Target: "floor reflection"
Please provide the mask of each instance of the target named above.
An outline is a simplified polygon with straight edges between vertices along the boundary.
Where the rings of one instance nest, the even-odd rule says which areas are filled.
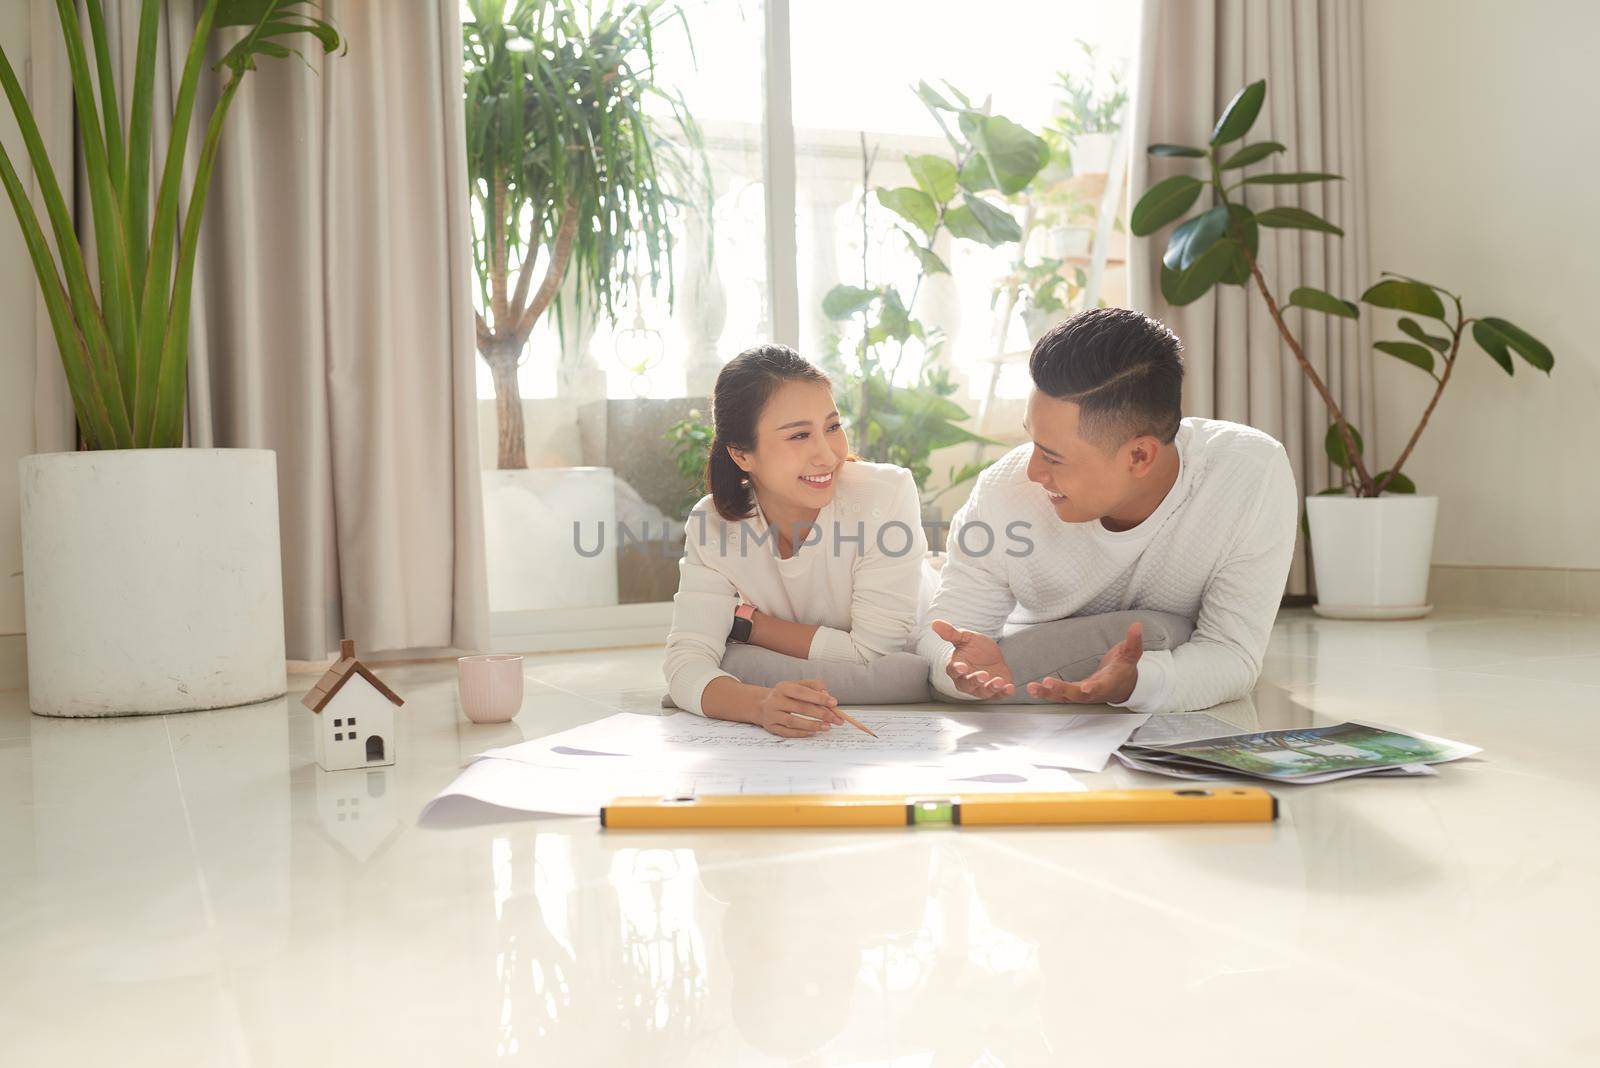
[[[610,880],[618,905],[619,937],[616,984],[621,998],[619,1020],[624,1028],[648,1042],[653,1057],[669,1050],[685,1050],[704,1021],[708,985],[706,944],[699,926],[697,903],[700,896],[694,852],[690,849],[620,849],[613,857]]]
[[[329,771],[313,766],[318,821],[323,833],[359,862],[366,863],[390,845],[402,829],[396,808],[395,792],[391,788],[391,768],[382,768]]]

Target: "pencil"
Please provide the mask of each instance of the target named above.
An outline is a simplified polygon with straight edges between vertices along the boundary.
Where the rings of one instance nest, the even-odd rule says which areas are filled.
[[[840,709],[834,709],[846,722],[867,733],[873,737],[877,738],[876,732],[867,727],[854,717]]]

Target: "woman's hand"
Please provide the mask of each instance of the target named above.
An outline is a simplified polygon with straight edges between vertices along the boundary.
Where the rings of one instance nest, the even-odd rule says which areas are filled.
[[[836,710],[838,703],[828,692],[820,680],[785,680],[769,690],[758,706],[756,722],[769,732],[784,737],[807,737],[844,722]]]

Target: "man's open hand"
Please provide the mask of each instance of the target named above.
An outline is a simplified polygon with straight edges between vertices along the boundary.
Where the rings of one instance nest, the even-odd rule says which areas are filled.
[[[958,629],[945,620],[934,620],[932,629],[940,638],[953,644],[955,649],[943,669],[960,692],[982,699],[1012,695],[1015,689],[1011,671],[994,640],[980,633]]]
[[[1131,696],[1137,682],[1137,665],[1142,653],[1142,623],[1136,622],[1130,625],[1126,638],[1106,653],[1095,672],[1079,682],[1068,682],[1051,676],[1027,685],[1030,696],[1068,703],[1098,703],[1115,704],[1127,701]]]

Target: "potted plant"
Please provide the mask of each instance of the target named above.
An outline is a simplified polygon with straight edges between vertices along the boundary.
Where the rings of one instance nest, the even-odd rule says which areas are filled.
[[[582,319],[593,307],[610,314],[631,280],[647,274],[652,291],[664,283],[672,299],[671,179],[693,170],[693,160],[659,134],[663,111],[693,152],[700,135],[680,99],[658,84],[653,40],[659,24],[683,14],[660,0],[601,5],[549,4],[539,0],[467,0],[464,27],[465,96],[469,175],[472,184],[475,268],[479,287],[477,345],[493,376],[498,428],[497,468],[510,471],[528,467],[518,370],[532,330],[557,299],[569,274],[573,306],[562,311]],[[634,301],[643,285],[634,282]]]
[[[998,281],[990,305],[995,306],[1001,296],[1014,291],[1030,343],[1036,343],[1052,327],[1066,317],[1082,296],[1087,283],[1086,274],[1081,266],[1068,267],[1066,259],[1050,257],[1032,263],[1024,262]]]
[[[1095,47],[1084,40],[1077,40],[1084,57],[1078,70],[1064,70],[1057,73],[1058,100],[1043,135],[1055,157],[1065,162],[1071,174],[1105,173],[1108,169],[1113,142],[1123,120],[1123,112],[1129,98],[1120,64],[1109,69],[1103,80]]]
[[[1466,335],[1509,376],[1518,358],[1548,375],[1554,363],[1551,351],[1534,336],[1503,318],[1467,315],[1462,296],[1433,283],[1385,271],[1360,297],[1363,304],[1400,313],[1396,328],[1404,337],[1375,342],[1375,348],[1433,378],[1432,395],[1402,450],[1390,466],[1373,473],[1366,459],[1362,437],[1347,418],[1287,323],[1294,310],[1354,319],[1361,313],[1358,304],[1314,287],[1295,287],[1284,304],[1270,289],[1257,261],[1260,227],[1293,228],[1342,237],[1342,229],[1300,207],[1250,205],[1248,194],[1281,187],[1341,180],[1339,175],[1324,172],[1244,173],[1287,149],[1269,140],[1239,147],[1258,115],[1268,90],[1264,79],[1244,87],[1225,107],[1204,147],[1165,143],[1148,146],[1151,156],[1200,161],[1201,175],[1177,174],[1152,184],[1135,206],[1129,225],[1135,236],[1148,236],[1182,219],[1169,236],[1159,277],[1164,299],[1177,306],[1196,302],[1218,284],[1255,286],[1284,343],[1327,409],[1331,424],[1324,440],[1328,458],[1339,473],[1339,484],[1306,499],[1319,614],[1345,618],[1414,618],[1430,610],[1425,600],[1438,499],[1418,496],[1412,480],[1402,473],[1455,370]],[[1199,214],[1184,218],[1209,189],[1209,202]]]
[[[39,714],[62,716],[138,714],[225,706],[270,698],[286,691],[275,455],[263,449],[183,449],[191,288],[200,227],[224,121],[246,75],[261,57],[287,58],[302,35],[332,52],[341,42],[332,25],[307,11],[307,0],[207,0],[200,9],[176,92],[170,144],[158,169],[151,149],[161,0],[144,0],[140,9],[133,83],[124,130],[101,0],[57,3],[73,87],[83,177],[96,241],[93,277],[29,104],[8,58],[0,50],[0,82],[17,121],[45,210],[42,222],[11,159],[0,148],[0,174],[34,266],[64,368],[84,452],[27,456],[20,461],[24,581],[31,708]],[[219,27],[243,28],[215,68],[229,72],[209,120],[183,218],[178,210],[188,137],[208,42]],[[79,20],[80,7],[88,16],[89,48]]]

